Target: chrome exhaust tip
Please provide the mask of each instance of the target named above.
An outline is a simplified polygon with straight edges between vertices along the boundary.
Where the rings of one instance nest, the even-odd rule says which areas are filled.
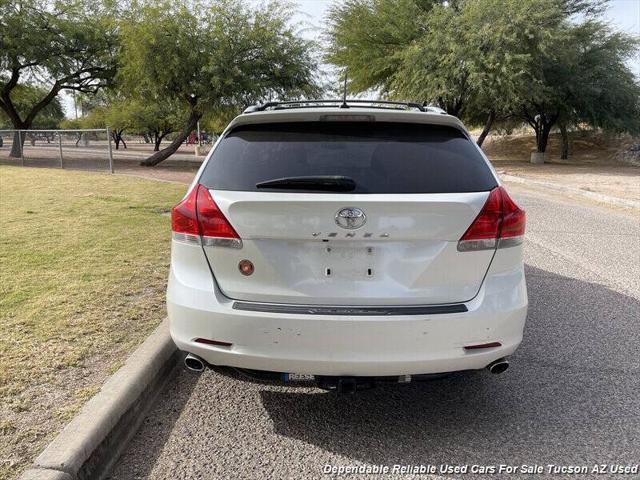
[[[189,353],[184,359],[184,363],[187,369],[198,373],[203,372],[205,368],[205,364],[203,360],[199,357],[195,355]]]
[[[489,372],[493,374],[500,374],[504,372],[508,369],[509,365],[509,361],[505,358],[501,358],[491,363],[486,367]]]

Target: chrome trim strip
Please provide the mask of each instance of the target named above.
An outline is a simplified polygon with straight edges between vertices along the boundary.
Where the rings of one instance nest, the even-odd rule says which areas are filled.
[[[314,315],[335,315],[368,316],[413,315],[428,315],[458,313],[463,313],[468,311],[467,307],[463,304],[408,306],[329,306],[273,304],[234,301],[232,309],[238,310],[273,313]]]

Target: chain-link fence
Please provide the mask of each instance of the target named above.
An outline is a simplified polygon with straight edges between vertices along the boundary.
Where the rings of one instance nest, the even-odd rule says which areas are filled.
[[[57,130],[0,130],[0,163],[27,166],[36,166],[96,170],[106,170],[113,173],[114,169],[112,148],[110,132],[108,128],[104,129]]]

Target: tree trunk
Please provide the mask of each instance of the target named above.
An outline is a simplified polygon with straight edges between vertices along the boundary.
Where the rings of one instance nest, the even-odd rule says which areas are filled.
[[[559,128],[560,128],[562,143],[561,159],[568,159],[570,147],[569,135],[568,134],[567,129],[565,124],[561,124]]]
[[[488,116],[483,129],[480,135],[477,140],[477,144],[480,148],[489,133],[496,118],[496,114],[494,110],[491,110]]]
[[[440,108],[444,109],[448,114],[454,116],[459,117],[464,105],[462,99],[460,98],[449,101],[445,101],[441,98],[438,102]]]
[[[118,150],[120,145],[121,142],[126,150],[127,147],[122,135],[124,130],[112,130],[111,134],[114,141],[115,146],[116,150]]]
[[[545,153],[547,146],[552,124],[550,123],[542,123],[540,128],[540,132],[536,133],[537,149],[538,153]]]
[[[158,152],[160,150],[160,146],[162,141],[166,135],[166,133],[160,133],[162,134],[155,133],[154,136],[154,152]]]
[[[196,127],[197,123],[203,115],[192,110],[184,128],[168,146],[152,155],[139,164],[143,166],[154,166],[165,160],[178,150],[181,144],[186,140],[189,135]]]
[[[26,137],[25,132],[21,132],[20,136],[17,131],[14,133],[12,145],[11,150],[9,156],[13,158],[21,158]]]

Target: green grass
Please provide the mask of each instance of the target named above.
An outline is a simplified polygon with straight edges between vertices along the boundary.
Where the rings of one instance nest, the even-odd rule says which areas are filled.
[[[184,186],[105,174],[0,166],[0,364],[0,479],[17,475],[105,379],[165,316],[164,295],[169,261],[170,227],[169,211],[186,190]]]

